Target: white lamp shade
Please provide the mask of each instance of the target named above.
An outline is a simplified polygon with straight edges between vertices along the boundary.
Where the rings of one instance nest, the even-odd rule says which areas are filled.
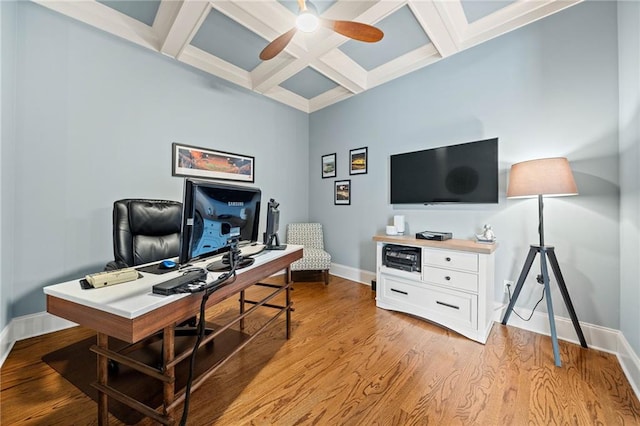
[[[558,196],[577,195],[578,191],[568,160],[563,157],[531,160],[519,163],[513,164],[511,168],[507,193],[507,198],[531,197],[540,195],[551,196]]]

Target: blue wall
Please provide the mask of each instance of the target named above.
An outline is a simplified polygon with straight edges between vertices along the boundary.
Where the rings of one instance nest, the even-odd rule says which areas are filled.
[[[640,172],[638,168],[640,161],[640,2],[620,2],[618,6],[619,26],[620,82],[620,166],[621,200],[620,232],[621,244],[621,286],[620,309],[620,328],[636,354],[640,353],[640,309],[640,261]]]
[[[254,156],[256,160],[256,186],[262,189],[264,198],[274,197],[282,204],[282,223],[308,218],[307,165],[298,159],[308,157],[308,115],[181,64],[176,61],[94,29],[29,2],[18,2],[17,11],[16,145],[11,160],[14,164],[15,196],[9,198],[3,193],[3,206],[12,205],[16,216],[11,224],[15,234],[13,244],[12,317],[46,310],[42,287],[100,270],[112,258],[111,213],[113,200],[136,197],[182,200],[182,179],[171,176],[171,143],[176,142]],[[263,211],[261,233],[266,221]]]
[[[12,242],[13,205],[11,201],[13,192],[13,174],[15,169],[12,161],[15,144],[16,133],[15,124],[15,104],[16,100],[15,85],[16,49],[16,4],[12,2],[0,2],[0,139],[0,190],[2,195],[0,199],[0,330],[4,330],[12,318],[12,301],[13,289],[12,285],[13,267]]]
[[[451,231],[456,238],[469,239],[487,223],[492,224],[500,244],[496,256],[495,300],[504,301],[503,280],[516,281],[530,244],[537,242],[537,200],[505,200],[508,171],[512,163],[542,157],[567,156],[572,165],[580,193],[577,197],[548,199],[545,204],[546,241],[554,246],[580,320],[613,328],[619,327],[619,243],[617,21],[616,4],[612,2],[586,2],[478,46],[469,49],[409,75],[312,114],[310,124],[310,193],[310,216],[325,225],[327,247],[336,263],[375,272],[375,247],[371,236],[383,232],[395,214],[405,214],[409,233],[425,230]],[[389,155],[398,153],[483,139],[499,137],[500,179],[500,201],[498,205],[394,206],[389,203]],[[334,206],[333,201],[333,179],[320,179],[320,157],[337,152],[338,179],[352,179],[352,200],[350,206]],[[348,150],[367,145],[369,152],[368,175],[348,176]],[[531,308],[541,293],[532,273],[518,301],[519,305]],[[558,291],[553,294],[557,314],[568,317]]]

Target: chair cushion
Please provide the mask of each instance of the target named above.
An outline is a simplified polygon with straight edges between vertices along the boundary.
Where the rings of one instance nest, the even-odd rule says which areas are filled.
[[[329,253],[321,249],[303,247],[303,258],[296,261],[291,264],[291,271],[312,270],[328,270],[331,266],[331,257]]]

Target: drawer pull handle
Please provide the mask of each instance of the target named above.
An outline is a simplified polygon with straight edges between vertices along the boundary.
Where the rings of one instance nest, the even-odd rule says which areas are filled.
[[[452,280],[451,279],[451,277],[449,276],[445,276],[445,280],[448,281]]]
[[[399,293],[404,295],[408,295],[408,293],[404,291],[399,290],[392,288],[391,287],[391,291],[394,292]]]
[[[449,261],[450,263],[451,259],[450,257],[446,257],[445,259],[448,263]]]
[[[443,302],[439,301],[436,301],[437,304],[445,306],[451,308],[460,310],[459,306],[457,306]]]

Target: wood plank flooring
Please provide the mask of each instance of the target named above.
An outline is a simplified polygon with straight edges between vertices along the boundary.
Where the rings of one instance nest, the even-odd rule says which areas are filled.
[[[496,323],[485,346],[429,323],[403,314],[377,309],[369,287],[333,276],[327,287],[321,281],[295,283],[292,339],[285,340],[284,318],[249,345],[192,394],[189,425],[540,425],[561,424],[590,425],[640,425],[640,404],[624,375],[615,356],[560,341],[563,368],[554,367],[550,338]],[[42,355],[93,335],[90,330],[78,327],[17,342],[1,370],[0,425],[96,425],[97,405],[41,360]],[[230,316],[237,308],[237,300],[230,300],[207,312],[207,318]],[[248,327],[258,327],[259,315]],[[182,413],[180,407],[174,415],[178,420]],[[154,424],[146,418],[139,425]],[[111,424],[122,424],[112,416]]]

